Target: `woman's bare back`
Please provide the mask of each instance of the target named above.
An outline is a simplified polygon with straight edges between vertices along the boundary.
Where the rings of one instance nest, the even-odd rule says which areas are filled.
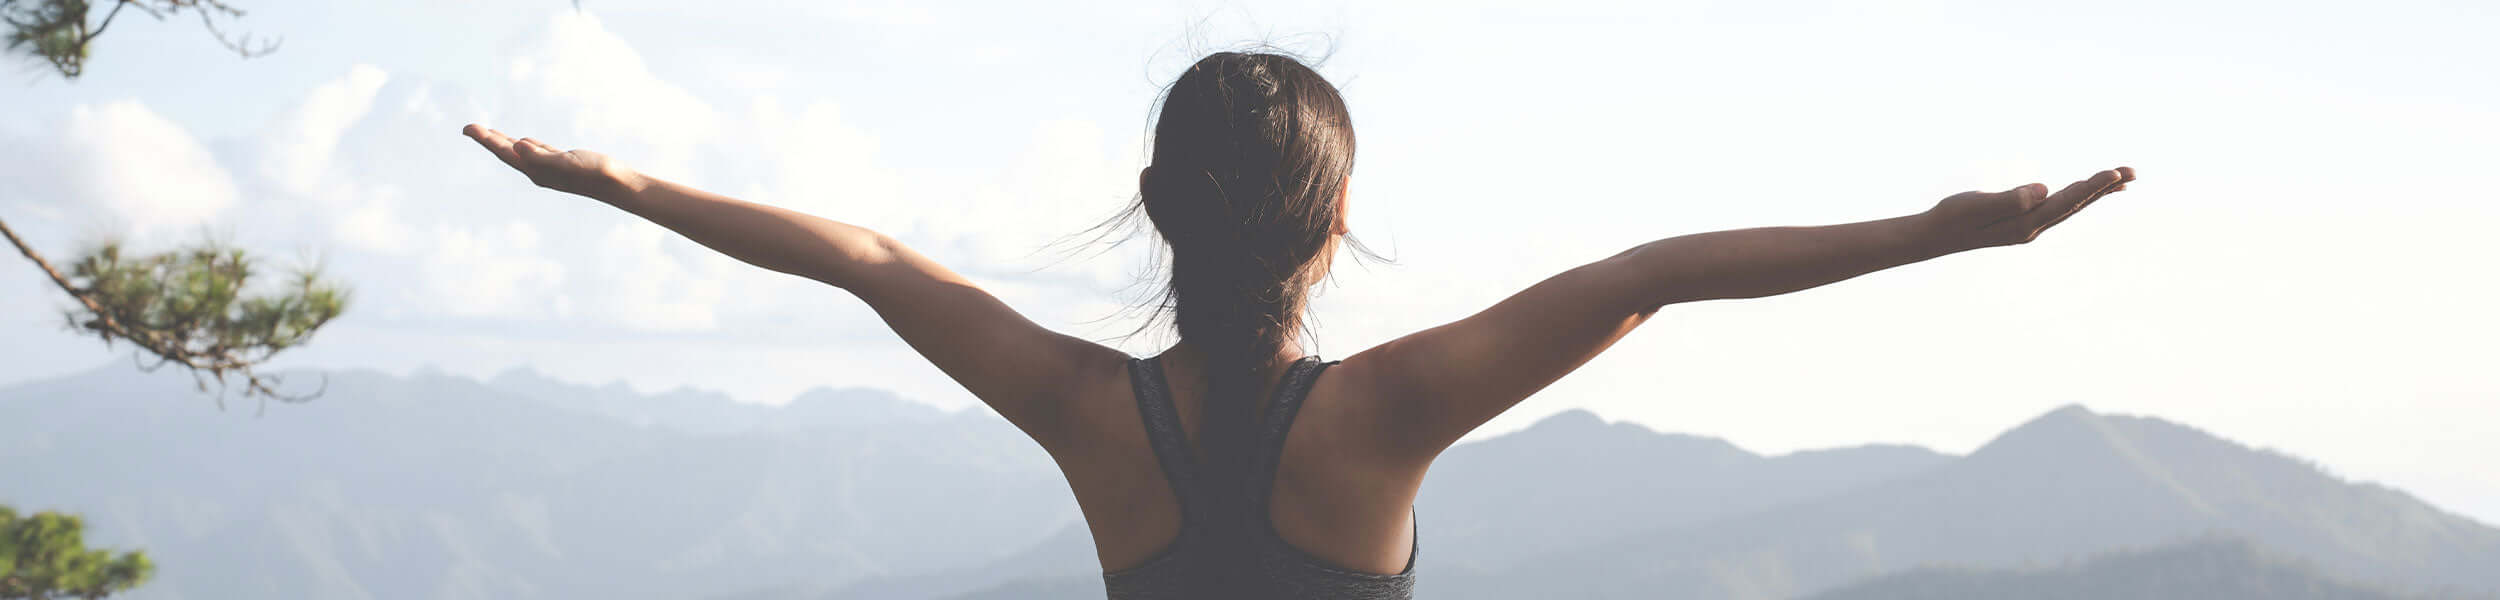
[[[1348,430],[1347,405],[1366,401],[1359,396],[1361,369],[1342,364],[1321,374],[1312,385],[1287,436],[1269,506],[1269,515],[1278,535],[1294,547],[1337,568],[1376,574],[1396,574],[1409,566],[1414,542],[1411,506],[1424,473],[1366,458],[1355,441],[1363,432]],[[1059,448],[1047,448],[1058,462],[1087,519],[1102,566],[1108,572],[1131,568],[1159,554],[1177,539],[1182,521],[1180,506],[1149,443],[1124,361],[1087,367],[1083,391],[1071,397],[1072,429]],[[1164,368],[1179,421],[1196,455],[1204,423],[1206,391],[1196,358],[1184,349],[1157,357]],[[1272,387],[1255,397],[1272,398]]]

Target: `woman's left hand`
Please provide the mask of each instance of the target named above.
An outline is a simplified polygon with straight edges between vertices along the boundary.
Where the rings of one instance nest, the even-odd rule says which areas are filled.
[[[509,166],[525,175],[535,184],[545,188],[606,200],[618,193],[629,192],[639,187],[640,176],[632,169],[600,153],[587,150],[558,150],[533,138],[513,139],[499,131],[471,123],[462,131]]]

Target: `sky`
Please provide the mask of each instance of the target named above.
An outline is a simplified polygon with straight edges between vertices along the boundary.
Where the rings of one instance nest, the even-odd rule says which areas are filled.
[[[1717,436],[1764,454],[1887,441],[1966,453],[2012,425],[2065,404],[2160,417],[2309,459],[2338,476],[2387,484],[2487,523],[2500,523],[2500,349],[2500,283],[2490,276],[2500,199],[2489,183],[2500,158],[2500,6],[2487,2],[1755,2],[1057,3],[525,1],[251,2],[236,28],[283,40],[275,54],[240,60],[189,20],[117,22],[74,83],[19,60],[0,91],[0,217],[56,257],[113,236],[150,248],[215,238],[257,250],[278,266],[318,264],[356,290],[349,312],[278,366],[488,375],[522,366],[575,382],[720,390],[743,402],[780,403],[813,386],[879,387],[950,409],[976,403],[842,291],[741,265],[594,201],[535,189],[456,133],[467,122],[610,154],[660,177],[879,229],[964,272],[1042,324],[1149,356],[1171,336],[1132,335],[1150,238],[1088,246],[1082,233],[1131,199],[1157,90],[1203,52],[1260,43],[1303,53],[1344,90],[1360,137],[1350,229],[1391,262],[1342,262],[1314,307],[1316,352],[1334,358],[1475,312],[1544,277],[1662,237],[1741,227],[1835,223],[1912,214],[1955,192],[2068,181],[2121,164],[2143,179],[2030,245],[1952,256],[1785,297],[1672,306],[1609,352],[1477,432],[1492,435],[1571,407],[1664,430]],[[45,379],[130,359],[61,327],[65,298],[23,263],[0,271],[0,384]]]

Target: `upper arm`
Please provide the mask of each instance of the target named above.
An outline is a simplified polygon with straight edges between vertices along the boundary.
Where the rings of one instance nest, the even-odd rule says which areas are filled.
[[[1047,445],[1060,427],[1067,402],[1086,374],[1122,356],[1116,350],[1051,330],[1033,322],[969,280],[894,240],[880,235],[863,256],[851,257],[840,285],[867,303],[908,345],[1016,426]]]
[[[1426,462],[1469,432],[1587,362],[1651,316],[1659,306],[1632,257],[1637,250],[1579,267],[1546,279],[1470,317],[1399,338],[1345,359],[1339,368],[1355,372],[1369,386],[1358,419],[1372,423],[1386,457]]]
[[[640,178],[641,186],[604,200],[687,236],[691,240],[756,266],[812,279],[847,290],[866,302],[915,350],[989,406],[1046,446],[1062,427],[1066,402],[1087,378],[1126,357],[1115,350],[1055,332],[1030,321],[969,280],[883,234],[861,227],[773,206],[749,202],[658,179]]]

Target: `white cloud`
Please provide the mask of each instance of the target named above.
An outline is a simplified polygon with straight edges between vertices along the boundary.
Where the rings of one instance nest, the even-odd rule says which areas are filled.
[[[285,193],[269,199],[292,208],[312,225],[329,229],[330,238],[358,249],[394,255],[414,250],[417,230],[401,218],[397,206],[402,189],[373,174],[343,173],[341,144],[349,131],[367,120],[383,87],[392,79],[382,68],[358,63],[341,76],[314,87],[278,116],[259,140],[259,174],[271,186]],[[430,91],[420,88],[402,104],[401,110],[410,114],[430,109]]]
[[[280,122],[275,132],[265,140],[268,151],[262,170],[287,189],[300,194],[315,195],[317,185],[327,171],[343,133],[367,115],[379,90],[390,78],[380,67],[358,64],[342,77],[318,86]]]
[[[584,307],[629,329],[656,331],[702,331],[714,329],[717,323],[716,308],[724,298],[725,286],[716,273],[696,272],[670,254],[664,246],[674,234],[649,222],[629,221],[610,228],[597,245],[599,292],[591,297],[592,306]]]
[[[64,144],[72,174],[70,183],[77,197],[101,203],[131,225],[140,236],[201,223],[235,203],[239,195],[233,180],[203,145],[179,125],[160,116],[138,101],[127,100],[97,105],[81,105],[72,109],[64,134]]]
[[[622,38],[607,30],[599,19],[586,13],[568,10],[554,17],[543,41],[521,50],[507,68],[510,82],[533,95],[529,100],[551,102],[568,116],[572,132],[591,138],[577,141],[548,140],[559,145],[590,143],[602,139],[620,139],[638,144],[653,155],[637,158],[638,167],[667,177],[689,176],[696,146],[714,136],[720,120],[715,109],[683,88],[664,80],[649,70],[639,52]]]
[[[902,238],[950,263],[1004,274],[1050,265],[1045,246],[1110,214],[1133,188],[1136,154],[1106,152],[1102,128],[1088,121],[1058,120],[1037,127],[1011,169],[983,173],[954,170],[902,170],[887,162],[877,135],[833,102],[756,95],[742,110],[720,111],[645,64],[641,49],[587,14],[568,12],[554,17],[534,39],[510,53],[507,78],[514,89],[492,107],[506,132],[609,153],[648,173],[876,229]],[[634,331],[717,331],[730,324],[803,318],[808,325],[849,333],[853,325],[874,325],[873,314],[806,309],[810,283],[763,271],[698,248],[661,228],[617,214],[618,225],[541,222],[550,238],[586,241],[544,251],[547,258],[582,267],[564,273],[562,288],[585,319]],[[366,249],[389,253],[404,250],[394,229],[400,202],[369,201],[339,217],[333,232]],[[1129,274],[1115,261],[1070,264],[1078,281],[1125,283]],[[1025,294],[1036,318],[1071,314],[1069,293]],[[410,110],[459,104],[419,82]],[[759,70],[763,85],[796,75],[778,67]],[[694,175],[696,166],[721,168],[711,180]],[[457,311],[509,313],[499,308],[464,307]],[[480,246],[476,238],[452,239]]]
[[[445,123],[456,122],[437,98],[435,89],[429,85],[420,84],[408,94],[400,109],[407,114],[414,115],[427,123]]]
[[[1083,245],[1095,236],[1089,229],[1122,210],[1134,197],[1136,173],[1143,163],[1133,142],[1107,146],[1102,127],[1091,121],[1063,119],[1039,123],[1029,133],[1021,151],[996,175],[978,179],[969,191],[912,200],[913,210],[927,221],[906,240],[933,246],[942,258],[976,268],[1009,271],[1040,271],[1091,287],[1082,291],[1090,294],[1132,283],[1145,251],[1158,242],[1148,233],[1113,252]]]
[[[904,181],[880,158],[877,138],[845,120],[840,109],[831,103],[815,102],[792,114],[775,97],[759,97],[749,108],[750,135],[761,152],[731,151],[730,155],[768,161],[772,168],[769,186],[754,190],[766,196],[751,199],[835,218],[847,222],[899,234],[931,216],[925,207],[905,197]],[[920,195],[932,192],[928,189],[915,189]]]
[[[414,250],[415,231],[398,212],[398,200],[402,195],[398,188],[386,185],[376,187],[368,194],[365,201],[343,213],[332,226],[332,238],[358,248],[390,255],[401,255]]]
[[[721,79],[748,92],[763,93],[780,89],[791,84],[797,77],[789,68],[775,64],[764,64],[728,58],[719,61],[713,70]]]
[[[482,231],[446,226],[437,228],[419,267],[419,276],[430,299],[428,305],[453,316],[520,317],[565,316],[570,310],[565,297],[559,293],[567,271],[562,264],[538,254],[540,233],[527,222],[511,221],[498,228]]]
[[[835,15],[844,20],[885,27],[906,26],[924,26],[936,24],[939,16],[929,3],[905,1],[876,0],[840,2],[835,9]]]

